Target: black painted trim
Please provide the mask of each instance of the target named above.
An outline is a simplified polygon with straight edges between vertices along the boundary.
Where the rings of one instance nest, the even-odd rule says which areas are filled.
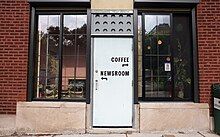
[[[40,8],[46,7],[50,7],[51,9],[51,7],[63,9],[63,7],[68,8],[90,8],[91,6],[92,5],[88,2],[31,2],[29,3],[31,6],[38,7],[42,7]]]
[[[87,9],[87,42],[86,57],[86,78],[87,76],[86,81],[86,103],[89,104],[90,104],[90,99],[91,101],[90,97],[91,89],[90,90],[91,86],[90,87],[91,79],[91,10],[89,9]]]
[[[170,62],[171,64],[171,83],[172,87],[171,88],[171,93],[172,91],[171,96],[172,100],[175,100],[175,86],[174,77],[175,79],[174,75],[175,77],[174,70],[174,46],[173,42],[174,36],[174,24],[173,13],[174,12],[170,13],[170,29],[171,33],[170,38],[170,50],[171,58],[170,56],[171,60]]]
[[[62,51],[63,47],[62,49],[63,41],[63,13],[60,13],[60,27],[59,42],[59,71],[58,86],[58,99],[62,99],[61,98],[62,84],[59,83],[62,83]]]
[[[145,53],[145,49],[143,49],[143,45],[145,44],[145,38],[144,40],[145,34],[145,29],[144,31],[145,25],[145,13],[142,12],[141,14],[141,18],[142,26],[141,25],[142,33],[142,40],[141,38],[142,42],[142,46],[141,44],[142,51],[142,99],[140,100],[144,100],[146,98],[145,95],[145,79],[143,79],[144,76],[145,78],[145,71],[143,69],[146,64],[145,65],[145,61],[143,61],[143,56]]]
[[[133,14],[134,20],[134,27],[133,25],[134,31],[133,29],[134,35],[134,39],[133,37],[134,41],[133,39],[134,42],[133,47],[134,51],[133,49],[134,66],[133,65],[134,71],[134,77],[133,84],[134,88],[133,86],[134,92],[133,91],[134,95],[133,93],[134,100],[134,104],[138,104],[138,13],[136,9],[134,11],[134,16]]]
[[[33,98],[32,101],[47,101],[60,102],[64,101],[69,102],[85,102],[85,99],[75,99],[77,98],[73,99],[58,99],[54,98],[56,99],[42,98]]]
[[[191,13],[192,15],[192,35],[193,51],[193,72],[194,84],[193,82],[194,86],[194,102],[199,103],[199,84],[198,79],[199,81],[198,68],[199,68],[198,65],[198,51],[197,36],[197,27],[196,23],[197,25],[196,14],[196,8],[193,8]]]
[[[198,0],[135,0],[134,3],[134,8],[178,8],[176,7],[181,8],[192,8],[196,7],[197,3],[198,5],[200,1]]]
[[[34,43],[35,39],[34,38],[35,34],[34,36],[35,30],[34,32],[35,28],[35,18],[36,20],[35,13],[35,8],[33,7],[30,8],[31,12],[30,10],[31,15],[30,20],[32,21],[30,21],[29,42],[29,49],[28,53],[29,51],[28,58],[28,71],[27,88],[27,101],[31,101],[33,97],[34,88],[34,84],[33,80],[34,76],[34,69],[35,71],[34,66]]]
[[[27,1],[31,3],[32,2],[65,2],[63,3],[68,2],[72,2],[70,3],[74,2],[72,3],[76,2],[74,3],[79,2],[85,2],[90,3],[90,0],[29,0]]]
[[[57,10],[53,10],[47,9],[49,10],[44,10],[36,8],[36,15],[60,15],[60,13],[63,13],[63,15],[84,15],[88,12],[85,11],[88,9],[74,10],[68,10],[68,11],[56,9]]]
[[[143,2],[150,3],[148,2],[153,3],[196,3],[197,4],[201,1],[199,0],[134,0],[134,2]]]

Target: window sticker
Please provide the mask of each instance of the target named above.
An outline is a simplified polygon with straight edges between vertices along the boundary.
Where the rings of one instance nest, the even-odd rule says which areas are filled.
[[[165,71],[171,71],[171,64],[169,63],[165,63]]]

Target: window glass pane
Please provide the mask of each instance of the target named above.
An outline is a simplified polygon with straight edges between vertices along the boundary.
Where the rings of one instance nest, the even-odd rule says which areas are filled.
[[[87,15],[77,15],[77,34],[86,34],[87,24]]]
[[[153,35],[158,34],[170,34],[170,15],[145,15],[145,34]]]
[[[160,55],[164,54],[165,55],[169,55],[170,53],[170,36],[166,35],[159,35],[157,38],[157,42],[158,50]]]
[[[86,35],[77,35],[76,39],[77,49],[77,53],[75,54],[80,55],[86,55],[86,50],[87,40]]]
[[[77,25],[76,27],[77,24],[76,19],[77,21],[77,16],[75,15],[64,15],[64,32],[63,30],[64,34],[75,34],[76,32],[76,31]]]
[[[175,98],[180,99],[191,99],[192,97],[192,65],[192,42],[191,37],[190,16],[189,14],[174,14],[173,21],[174,19],[174,36],[173,41],[174,57],[174,71],[175,75],[174,78],[175,94]]]
[[[171,67],[170,36],[170,15],[161,15],[157,14],[159,15],[145,15],[145,35],[143,47],[144,53],[144,62],[145,83],[145,97],[161,98],[170,97],[171,97],[172,93],[171,95],[172,88],[167,88],[172,86],[171,85]]]
[[[193,91],[192,82],[193,69],[192,56],[192,40],[190,20],[191,20],[191,15],[187,13],[176,13],[170,14],[168,13],[167,15],[163,14],[163,15],[158,14],[148,15],[146,14],[142,17],[145,17],[144,22],[145,25],[143,29],[145,33],[142,46],[144,55],[142,55],[144,64],[143,66],[144,74],[143,78],[144,88],[145,97],[150,98],[155,98],[157,101],[157,98],[163,99],[164,98],[168,98],[176,100],[192,100],[192,89]],[[173,16],[172,20],[173,22],[171,23],[171,15]],[[171,32],[171,24],[173,25]]]
[[[75,43],[75,39],[76,35],[72,35],[70,34],[68,35],[64,35],[63,38],[63,50],[65,50],[65,54],[72,54],[68,52],[71,52],[66,49],[72,49],[73,48],[74,50]]]
[[[86,77],[86,35],[78,35],[76,41],[77,41],[76,44],[77,42],[76,53],[76,78],[79,79],[85,79]]]
[[[37,92],[39,92],[37,96],[37,98],[41,98],[54,99],[58,98],[58,83],[57,85],[58,81],[58,78],[52,78],[44,77],[40,77],[37,82],[38,83],[39,83],[38,85]]]
[[[65,33],[63,40],[63,44],[62,49],[63,47],[62,76],[62,89],[61,98],[64,99],[84,99],[85,97],[85,91],[86,71],[86,43],[87,45],[86,38],[86,15],[64,15],[64,23],[65,29],[64,33]]]
[[[145,51],[146,54],[157,54],[158,49],[157,42],[157,36],[155,35],[146,35],[145,38],[145,45],[143,47]]]
[[[151,78],[147,78],[145,82],[145,97],[152,97],[157,98],[159,97],[164,98],[171,97],[172,93],[172,90],[171,81],[170,77],[149,77]]]
[[[59,15],[39,15],[38,18],[38,30],[37,41],[38,39],[37,46],[37,52],[38,50],[37,59],[37,89],[35,94],[35,98],[49,98],[53,99],[54,98],[58,98],[58,82],[59,70],[58,72],[59,66],[59,58],[58,54],[59,44],[59,28],[60,24],[59,23],[60,19]]]
[[[158,90],[157,78],[153,77],[148,77],[147,79],[146,77],[145,84],[145,97],[157,97],[156,94]]]
[[[63,45],[63,55],[62,60],[63,58],[62,67],[62,98],[68,98],[73,97],[72,93],[73,92],[69,91],[73,89],[70,84],[71,84],[72,81],[74,81],[76,74],[76,59],[77,57],[75,56],[76,48],[75,50],[76,46],[75,45],[71,46]]]
[[[36,46],[38,51],[36,59],[37,65],[36,72],[37,77],[36,79],[37,83],[36,87],[35,98],[43,98],[58,99],[58,85],[62,85],[61,98],[64,99],[74,99],[78,98],[81,99],[85,99],[85,91],[86,69],[86,31],[87,15],[63,15],[63,24],[60,24],[60,15],[38,15],[38,27],[37,42]],[[60,26],[63,25],[63,34],[62,45],[59,45],[60,41]],[[62,61],[62,77],[63,78],[59,78],[59,63]],[[62,48],[62,59],[60,61],[59,52]],[[63,81],[59,83],[59,79]]]
[[[149,57],[145,57],[145,67],[144,65],[145,69],[145,77],[153,76],[156,75],[154,76],[158,75],[158,67],[159,61],[158,63],[159,59],[158,57],[147,56]]]
[[[58,71],[59,67],[59,61],[57,57],[52,55],[48,55],[47,58],[47,62],[48,60],[47,64],[48,64],[46,69],[47,69],[46,77],[58,77],[58,75],[59,69]]]
[[[70,77],[74,78],[75,74],[76,73],[74,69],[75,67],[76,61],[75,63],[76,59],[76,56],[70,55],[66,55],[64,56],[63,56],[62,71],[63,77]]]
[[[60,27],[59,23],[60,25],[59,21],[60,23],[60,16],[58,15],[39,15],[38,18],[38,31],[44,34],[59,34],[59,29],[60,31],[59,25]]]
[[[158,86],[158,97],[171,97],[172,95],[171,77],[159,77],[157,82]]]
[[[76,66],[76,78],[79,79],[86,79],[86,66],[85,68],[86,64],[86,56],[80,55],[82,56],[77,56],[77,57],[76,61],[77,59]]]
[[[155,34],[156,29],[157,25],[157,16],[155,15],[145,15],[145,34],[151,34],[151,35]]]
[[[157,34],[170,34],[170,15],[157,15],[157,31],[156,29]]]

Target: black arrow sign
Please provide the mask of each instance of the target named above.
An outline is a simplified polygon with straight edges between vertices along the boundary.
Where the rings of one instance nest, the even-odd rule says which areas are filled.
[[[101,76],[101,80],[106,80],[107,81],[109,79],[102,77]]]
[[[129,65],[127,64],[122,64],[122,67],[127,66]]]

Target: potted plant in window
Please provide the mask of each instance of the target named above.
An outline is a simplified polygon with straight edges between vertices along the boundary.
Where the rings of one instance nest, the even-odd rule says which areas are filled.
[[[184,98],[184,91],[186,86],[191,84],[191,79],[188,73],[186,68],[188,64],[187,60],[183,57],[183,52],[182,47],[180,41],[181,40],[177,38],[176,40],[177,44],[177,49],[176,53],[177,56],[174,57],[174,69],[175,67],[174,71],[175,73],[174,84],[176,92],[176,97],[180,98]]]

